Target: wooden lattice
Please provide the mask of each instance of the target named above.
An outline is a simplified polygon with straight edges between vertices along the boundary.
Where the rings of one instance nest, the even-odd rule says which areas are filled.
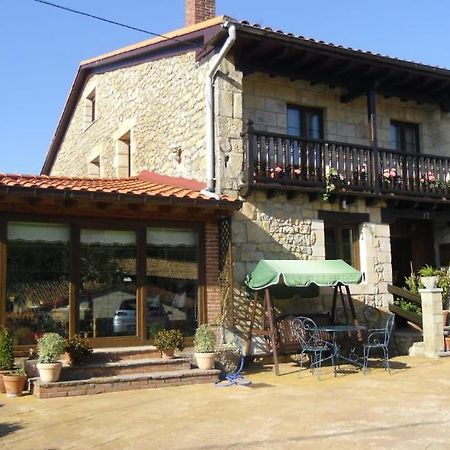
[[[222,307],[222,312],[221,323],[228,325],[232,325],[234,322],[233,305],[233,285],[232,262],[232,242],[231,217],[223,217],[219,219],[219,283],[221,295]]]

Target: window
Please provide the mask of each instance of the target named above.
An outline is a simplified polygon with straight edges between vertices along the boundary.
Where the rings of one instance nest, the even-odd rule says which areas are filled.
[[[6,313],[6,326],[10,331],[16,344],[21,345],[34,345],[39,337],[46,332],[56,332],[63,336],[67,336],[69,320],[69,287],[70,233],[69,226],[62,224],[19,222],[9,222],[7,230],[8,248],[7,254]]]
[[[86,124],[88,125],[94,122],[96,118],[96,95],[95,88],[86,98]]]
[[[417,153],[420,151],[419,140],[419,128],[417,124],[404,122],[391,121],[390,129],[391,139],[391,148],[395,149],[395,150],[413,153]]]
[[[359,269],[359,233],[358,226],[354,224],[348,224],[329,222],[325,222],[324,226],[325,232],[325,253],[326,259],[341,259],[343,260],[355,268]]]
[[[130,177],[132,173],[132,150],[131,131],[128,131],[119,138],[117,142],[116,155],[116,173],[118,177]]]
[[[288,105],[288,134],[311,139],[323,139],[323,114],[321,109]]]
[[[146,271],[147,281],[147,297],[157,306],[162,307],[165,312],[164,316],[155,314],[147,319],[147,327],[150,338],[157,328],[171,328],[181,330],[185,336],[193,335],[198,324],[199,250],[197,231],[192,229],[162,228],[147,228],[147,243],[146,247],[147,263]]]
[[[88,176],[93,177],[100,177],[101,174],[100,169],[100,156],[96,156],[96,157],[92,159],[89,163],[88,170]]]
[[[135,336],[137,332],[136,321],[136,272],[137,262],[136,233],[132,231],[100,229],[81,229],[80,236],[80,276],[81,282],[79,298],[79,330],[81,334],[91,338],[118,336]]]
[[[366,213],[344,213],[329,211],[318,211],[318,219],[324,221],[325,245],[325,253],[326,259],[342,259],[358,270],[360,266],[359,253],[359,228],[362,223],[369,222],[370,216]]]

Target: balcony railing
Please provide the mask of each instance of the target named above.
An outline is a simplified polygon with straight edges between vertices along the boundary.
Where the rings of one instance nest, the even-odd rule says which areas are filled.
[[[279,185],[303,187],[318,190],[333,186],[332,193],[345,192],[361,192],[377,194],[398,194],[441,198],[450,196],[450,158],[441,156],[402,152],[384,149],[375,150],[369,146],[359,145],[323,140],[304,139],[292,136],[272,133],[250,131],[246,134],[246,147],[244,165],[247,185]]]

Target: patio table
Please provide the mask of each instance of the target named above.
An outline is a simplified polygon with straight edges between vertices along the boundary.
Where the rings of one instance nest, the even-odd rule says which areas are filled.
[[[367,330],[367,327],[362,325],[342,324],[329,324],[327,325],[318,325],[317,328],[318,331],[327,332],[331,333],[333,338],[333,343],[337,349],[337,361],[342,360],[347,362],[353,365],[363,366],[363,364],[358,362],[358,358],[355,351],[355,348],[352,348],[348,357],[342,355],[341,348],[336,342],[336,333],[351,333],[356,332],[358,336],[358,340],[361,340],[361,331]]]

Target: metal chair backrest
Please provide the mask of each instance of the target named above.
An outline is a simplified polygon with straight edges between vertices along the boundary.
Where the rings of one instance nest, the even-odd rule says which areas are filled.
[[[385,332],[384,343],[387,347],[389,344],[389,343],[393,327],[394,323],[395,315],[391,313],[389,313],[386,323],[385,328]]]
[[[300,346],[304,350],[313,349],[319,345],[320,337],[318,333],[317,326],[315,322],[310,318],[301,316],[294,319],[293,322],[294,327]]]

